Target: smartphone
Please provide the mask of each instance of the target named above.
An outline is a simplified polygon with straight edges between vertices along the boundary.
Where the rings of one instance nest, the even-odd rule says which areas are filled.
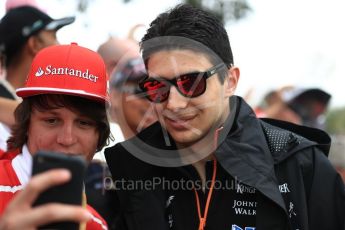
[[[61,203],[75,205],[82,205],[83,198],[83,183],[86,170],[86,161],[81,157],[68,155],[61,153],[42,151],[40,151],[33,155],[33,160],[32,175],[34,175],[47,171],[47,170],[61,168],[68,169],[72,175],[71,180],[64,184],[59,185],[51,188],[47,190],[40,194],[36,201],[34,202],[33,206],[38,206],[44,204],[53,202],[56,203]],[[79,223],[66,221],[66,222],[51,223],[51,224],[39,227],[38,229],[48,229],[79,230]]]

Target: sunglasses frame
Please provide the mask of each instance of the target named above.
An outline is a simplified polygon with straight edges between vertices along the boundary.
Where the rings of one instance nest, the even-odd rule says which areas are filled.
[[[180,76],[175,77],[172,79],[168,79],[157,77],[149,77],[147,76],[146,78],[139,82],[139,86],[144,93],[145,93],[145,97],[150,101],[156,103],[161,103],[167,100],[169,96],[171,86],[175,86],[178,92],[183,96],[188,98],[192,98],[200,96],[206,91],[207,85],[207,79],[214,75],[215,73],[219,72],[220,69],[227,66],[223,63],[220,63],[216,65],[203,72],[192,72],[180,75]],[[205,85],[204,89],[198,94],[196,95],[190,94],[192,95],[188,95],[183,92],[178,85],[178,81],[180,80],[181,76],[186,76],[188,75],[196,75],[196,78],[200,77],[205,81]],[[152,81],[165,82],[167,82],[166,86],[162,88],[169,87],[167,91],[167,95],[164,99],[159,101],[157,100],[151,100],[151,98],[148,91],[145,89],[144,84]],[[192,88],[193,89],[189,91],[193,91],[196,86],[194,86],[195,82],[194,81]]]

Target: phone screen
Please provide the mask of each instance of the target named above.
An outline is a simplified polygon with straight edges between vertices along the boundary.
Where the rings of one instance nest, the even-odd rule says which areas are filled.
[[[68,169],[71,173],[72,177],[70,181],[64,184],[53,187],[40,194],[33,206],[38,206],[44,204],[53,202],[56,203],[61,203],[75,205],[82,205],[83,189],[83,184],[86,168],[86,163],[84,159],[80,157],[75,156],[67,155],[60,153],[48,152],[40,151],[35,154],[33,158],[33,162],[32,175],[47,171],[47,170],[61,168]],[[57,223],[52,223],[48,225],[42,226],[38,229],[58,229],[75,230],[79,229],[79,223],[73,222],[61,222]]]

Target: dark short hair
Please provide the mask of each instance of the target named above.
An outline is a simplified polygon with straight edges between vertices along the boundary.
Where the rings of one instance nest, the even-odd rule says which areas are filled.
[[[8,149],[11,150],[21,148],[28,140],[27,134],[30,123],[31,114],[33,109],[40,111],[62,108],[65,107],[77,113],[84,115],[97,123],[97,130],[99,133],[99,138],[96,151],[99,151],[107,144],[110,133],[110,128],[106,111],[106,105],[92,100],[75,96],[55,94],[47,94],[45,95],[38,95],[25,98],[23,100],[18,106],[15,111],[15,124],[12,128],[11,136],[8,141]]]
[[[142,39],[140,44],[143,56],[146,66],[149,58],[152,54],[162,50],[177,49],[188,49],[206,54],[206,55],[213,64],[218,64],[221,60],[229,69],[233,64],[233,56],[228,36],[223,24],[217,17],[205,11],[187,4],[181,4],[168,11],[159,15],[155,20],[151,22],[150,27]],[[157,39],[154,43],[150,41]],[[223,83],[224,78],[220,79]]]

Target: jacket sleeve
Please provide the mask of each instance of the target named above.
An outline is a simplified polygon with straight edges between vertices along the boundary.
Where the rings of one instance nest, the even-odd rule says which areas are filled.
[[[325,155],[316,149],[313,159],[313,176],[309,194],[310,194],[308,203],[309,209],[309,225],[310,229],[334,229],[345,230],[345,187],[341,177],[336,171]]]

